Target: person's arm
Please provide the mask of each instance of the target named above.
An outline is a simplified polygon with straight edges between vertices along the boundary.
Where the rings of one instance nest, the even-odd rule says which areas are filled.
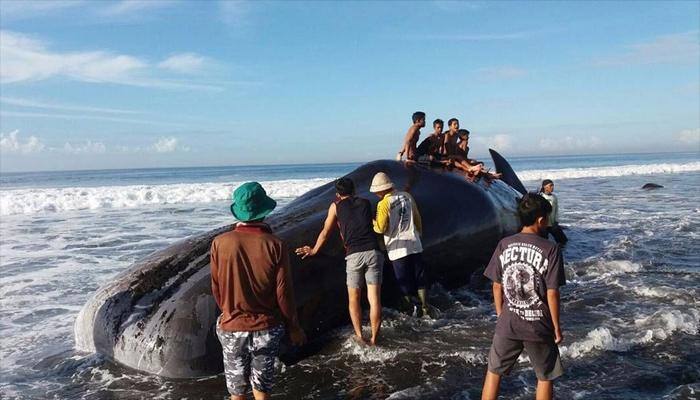
[[[282,317],[288,329],[292,343],[295,345],[302,345],[305,341],[305,335],[299,324],[293,291],[293,287],[289,257],[287,247],[283,245],[281,251],[281,257],[277,267],[276,282],[276,294],[278,306]]]
[[[547,289],[547,301],[550,312],[552,319],[554,329],[555,339],[555,343],[558,344],[563,341],[563,337],[560,325],[560,318],[559,320],[560,312],[560,295],[558,289]]]
[[[555,246],[549,256],[550,262],[545,279],[547,290],[547,302],[553,324],[555,337],[555,343],[560,343],[563,339],[560,323],[560,296],[559,287],[566,284],[564,265],[564,259],[560,246]]]
[[[321,231],[313,248],[309,246],[304,246],[296,249],[295,252],[297,255],[301,255],[303,259],[309,256],[313,256],[317,254],[320,249],[326,242],[329,234],[335,226],[337,218],[336,208],[336,204],[334,203],[330,205],[328,212],[322,231]]]
[[[493,282],[492,286],[492,290],[494,299],[494,304],[496,311],[497,316],[500,316],[503,308],[503,291],[502,284],[497,282]]]
[[[218,273],[219,269],[218,262],[218,256],[215,244],[217,243],[213,240],[210,250],[210,258],[211,280],[211,285],[212,293],[215,299],[217,305],[220,309],[222,308],[220,294],[218,278]]]
[[[387,231],[389,223],[389,209],[388,196],[386,196],[378,202],[377,207],[376,217],[373,221],[373,228],[375,232],[379,234],[383,234]]]

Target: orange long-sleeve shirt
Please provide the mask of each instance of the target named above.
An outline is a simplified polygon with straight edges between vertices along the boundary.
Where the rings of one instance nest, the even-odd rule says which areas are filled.
[[[273,235],[266,224],[245,224],[239,223],[235,229],[217,236],[212,243],[210,252],[212,287],[212,292],[221,311],[220,328],[225,331],[256,331],[270,328],[284,322],[288,329],[299,326],[294,299],[288,249],[281,239]]]

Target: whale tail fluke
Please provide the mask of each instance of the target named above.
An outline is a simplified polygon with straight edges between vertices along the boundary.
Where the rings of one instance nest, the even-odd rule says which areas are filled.
[[[523,195],[527,194],[527,190],[509,164],[506,159],[493,149],[489,149],[489,150],[497,172],[501,174],[501,180],[503,181],[515,189]]]

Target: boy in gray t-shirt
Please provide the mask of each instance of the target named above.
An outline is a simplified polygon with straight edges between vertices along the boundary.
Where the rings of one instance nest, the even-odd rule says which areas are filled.
[[[559,320],[559,286],[566,284],[560,247],[542,237],[546,232],[551,205],[540,195],[528,194],[519,202],[518,211],[523,227],[520,233],[505,238],[500,241],[484,274],[493,282],[494,302],[498,319],[488,361],[488,368],[481,399],[497,399],[501,376],[509,373],[524,348],[537,375],[537,399],[551,399],[553,395],[553,380],[563,374],[557,345],[563,340]]]

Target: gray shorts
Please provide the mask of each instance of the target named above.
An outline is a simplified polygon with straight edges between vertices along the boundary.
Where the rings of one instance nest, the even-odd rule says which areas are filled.
[[[231,395],[244,396],[250,389],[250,383],[255,390],[265,393],[271,393],[275,378],[275,361],[279,352],[280,342],[285,332],[284,326],[280,325],[266,330],[247,332],[232,332],[220,330],[217,319],[216,332],[222,346],[225,377],[228,390]]]
[[[380,285],[382,282],[382,277],[384,258],[383,254],[377,250],[370,250],[368,251],[353,253],[346,257],[346,270],[347,278],[346,280],[348,288],[360,288],[364,286],[363,282],[369,285]]]
[[[516,340],[503,337],[498,335],[494,335],[493,342],[489,353],[488,364],[488,370],[499,375],[509,374],[511,370],[517,361],[519,356],[524,349],[529,357],[532,366],[536,373],[537,379],[543,381],[548,381],[553,380],[562,375],[564,371],[561,362],[558,347],[553,340],[548,342],[539,342]]]

